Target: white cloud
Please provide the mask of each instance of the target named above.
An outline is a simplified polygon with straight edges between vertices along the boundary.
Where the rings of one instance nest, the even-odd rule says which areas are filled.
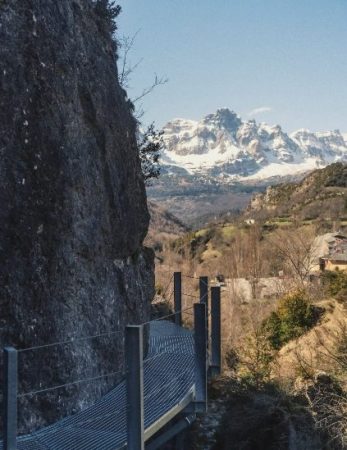
[[[249,117],[257,115],[264,113],[270,112],[274,109],[272,107],[266,106],[260,106],[262,107],[255,108],[251,110],[248,114]]]

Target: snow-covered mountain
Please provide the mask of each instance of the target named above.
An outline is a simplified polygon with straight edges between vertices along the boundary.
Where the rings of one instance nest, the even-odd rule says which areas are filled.
[[[226,108],[217,110],[215,114],[208,115],[200,121],[181,119],[174,119],[165,125],[163,135],[166,146],[162,156],[162,163],[168,173],[183,173],[202,176],[215,177],[221,180],[240,179],[265,179],[270,177],[291,175],[326,166],[337,161],[347,161],[347,135],[342,135],[338,130],[327,132],[314,133],[304,129],[299,130],[289,135],[283,131],[279,125],[271,126],[264,123],[258,124],[255,120],[244,121],[235,113]]]

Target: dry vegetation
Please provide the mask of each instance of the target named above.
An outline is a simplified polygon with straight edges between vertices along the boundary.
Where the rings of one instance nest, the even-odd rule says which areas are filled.
[[[264,194],[260,194],[253,199],[246,211],[246,216],[276,222],[296,220],[319,220],[323,225],[325,221],[336,221],[338,226],[346,221],[347,213],[347,165],[342,163],[335,163],[323,169],[317,170],[308,175],[300,183],[286,183],[273,187],[269,187]]]
[[[185,274],[196,276],[208,274],[212,278],[219,272],[231,279],[222,290],[222,318],[224,366],[227,377],[217,389],[222,397],[230,399],[225,403],[228,411],[216,436],[216,449],[242,448],[247,449],[288,449],[342,449],[346,448],[346,422],[345,418],[347,382],[346,377],[346,341],[342,341],[342,318],[347,319],[347,311],[344,293],[347,286],[347,280],[340,275],[313,282],[308,282],[308,274],[313,263],[312,243],[317,232],[312,224],[269,230],[256,225],[248,226],[234,224],[201,230],[184,236],[168,244],[163,252],[163,262],[157,265],[157,279],[162,286],[169,281],[170,272],[179,268]],[[184,292],[194,296],[198,296],[198,279],[184,277]],[[280,322],[281,337],[276,345],[272,344],[279,328],[265,326],[274,314]],[[184,295],[184,307],[190,306],[197,299]],[[257,436],[265,432],[263,442],[256,447]],[[237,414],[242,414],[248,419],[236,421]],[[188,315],[184,318],[189,325],[192,317]],[[281,277],[275,276],[281,271]],[[288,292],[295,293],[288,297]],[[232,439],[235,446],[230,445]]]
[[[158,256],[156,271],[158,293],[170,303],[170,278],[173,271],[180,270],[184,274],[183,285],[185,309],[198,300],[198,275],[208,275],[213,281],[217,274],[223,274],[227,281],[222,290],[222,331],[224,377],[210,385],[210,394],[222,401],[226,411],[214,438],[215,446],[208,446],[204,437],[205,429],[197,426],[187,448],[210,450],[236,449],[251,450],[288,449],[292,450],[347,449],[347,275],[342,272],[326,272],[324,276],[309,277],[318,257],[313,244],[316,236],[336,228],[336,221],[346,209],[344,196],[335,195],[330,211],[335,208],[335,217],[307,221],[306,212],[302,217],[268,218],[247,224],[242,216],[238,221],[213,224],[199,230],[182,234],[174,239],[166,239]],[[294,187],[281,190],[289,199],[297,202],[298,210],[303,192],[316,193],[319,183],[324,184],[324,195],[330,195],[333,183],[336,189],[345,188],[345,167],[338,165],[337,170],[320,172],[303,181],[299,190]],[[333,197],[318,196],[316,206]],[[184,318],[189,325],[192,319],[188,311]],[[308,202],[302,211],[308,211]],[[341,219],[338,226],[343,230]]]
[[[150,220],[150,225],[148,234],[145,241],[145,245],[149,246],[160,252],[163,248],[165,242],[176,239],[181,235],[187,232],[188,228],[174,216],[158,205],[152,202],[148,202],[148,206],[151,219]]]

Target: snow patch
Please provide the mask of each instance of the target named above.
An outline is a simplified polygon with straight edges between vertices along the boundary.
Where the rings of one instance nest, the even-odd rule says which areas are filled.
[[[289,135],[283,131],[279,125],[258,124],[255,120],[244,121],[233,111],[224,108],[219,110],[214,114],[210,114],[199,121],[180,118],[173,119],[165,125],[163,137],[166,147],[162,154],[162,164],[184,169],[192,175],[199,174],[221,178],[238,177],[246,179],[255,179],[289,175],[306,171],[325,166],[335,161],[347,161],[347,133],[342,135],[338,130],[315,133],[303,128]]]

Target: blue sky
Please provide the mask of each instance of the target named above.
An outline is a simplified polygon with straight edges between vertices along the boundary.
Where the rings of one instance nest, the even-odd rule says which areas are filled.
[[[198,119],[220,107],[229,107],[246,119],[253,117],[258,121],[281,124],[287,132],[304,127],[314,131],[338,128],[347,133],[347,0],[128,0],[118,0],[122,7],[122,13],[118,20],[119,35],[132,35],[139,31],[131,56],[132,64],[144,58],[132,76],[129,97],[134,97],[145,87],[151,84],[155,73],[168,76],[169,81],[144,99],[145,114],[143,121],[147,123],[155,121],[158,128],[174,117]]]

